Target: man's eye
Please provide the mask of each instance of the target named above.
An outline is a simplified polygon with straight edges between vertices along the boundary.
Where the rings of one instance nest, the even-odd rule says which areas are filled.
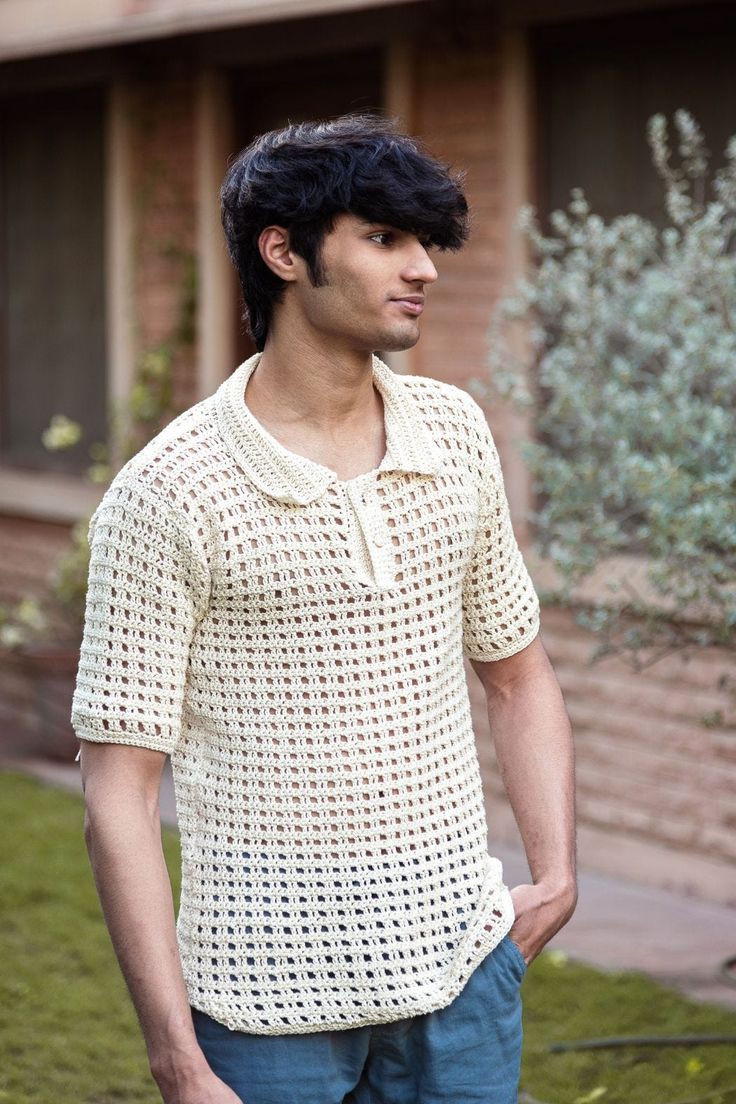
[[[373,239],[381,238],[389,240],[393,240],[393,234],[390,232],[378,232],[370,236],[372,240]],[[380,244],[387,244],[384,242]]]

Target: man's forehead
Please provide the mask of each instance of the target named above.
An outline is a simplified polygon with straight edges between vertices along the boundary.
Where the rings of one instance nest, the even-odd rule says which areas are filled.
[[[357,228],[364,228],[379,225],[389,225],[389,223],[384,223],[376,219],[368,219],[360,215],[355,214],[352,212],[342,212],[335,217],[347,223],[353,224]]]
[[[383,219],[377,218],[369,219],[351,212],[345,212],[335,218],[341,218],[347,222],[352,223],[355,229],[364,229],[374,227],[384,227],[401,232],[403,229],[389,219]]]

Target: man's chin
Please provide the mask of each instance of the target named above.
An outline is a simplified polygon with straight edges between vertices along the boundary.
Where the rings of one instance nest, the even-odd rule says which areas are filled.
[[[375,347],[387,352],[398,352],[407,350],[415,346],[419,339],[420,333],[418,325],[413,332],[405,331],[401,333],[394,331],[380,335],[377,339]]]

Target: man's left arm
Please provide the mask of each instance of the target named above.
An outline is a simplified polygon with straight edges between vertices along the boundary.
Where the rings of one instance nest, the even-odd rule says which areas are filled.
[[[485,689],[491,734],[495,745],[501,777],[521,833],[533,883],[511,888],[516,918],[510,934],[530,963],[554,934],[567,923],[577,904],[574,749],[571,727],[558,681],[538,635],[529,645],[507,658],[490,661],[470,660]]]

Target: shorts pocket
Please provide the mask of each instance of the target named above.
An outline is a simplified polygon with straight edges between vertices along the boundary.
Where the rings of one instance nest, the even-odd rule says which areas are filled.
[[[522,977],[526,972],[528,965],[521,950],[517,944],[506,933],[504,940],[510,948],[516,960],[521,972]]]

